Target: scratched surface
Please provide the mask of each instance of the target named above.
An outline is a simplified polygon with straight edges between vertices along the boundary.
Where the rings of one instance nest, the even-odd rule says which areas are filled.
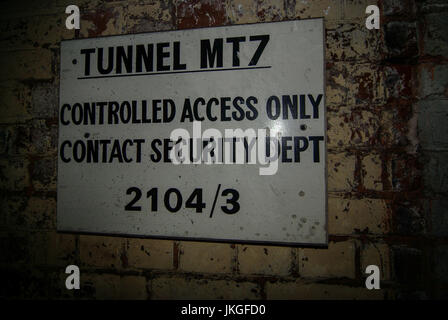
[[[316,96],[324,93],[324,44],[322,19],[306,20],[140,34],[66,41],[61,43],[61,77],[59,109],[65,104],[106,101],[120,101],[170,99],[176,104],[176,115],[170,123],[79,125],[59,125],[59,151],[64,141],[85,141],[99,139],[144,139],[141,163],[92,163],[58,160],[58,187],[57,220],[58,230],[67,231],[161,237],[284,243],[327,244],[326,193],[326,140],[319,144],[320,162],[314,163],[312,147],[301,153],[301,162],[280,163],[275,175],[259,175],[260,164],[220,164],[176,165],[169,163],[151,161],[151,140],[169,138],[173,129],[183,128],[192,133],[192,123],[188,121],[180,123],[180,119],[185,99],[232,97],[257,97],[258,116],[255,120],[229,121],[201,121],[202,129],[215,128],[222,132],[226,129],[268,128],[283,136],[325,136],[325,102],[323,97],[319,107],[319,119],[268,119],[266,112],[266,102],[270,96],[310,94]],[[185,71],[200,70],[200,39],[224,38],[224,68],[232,68],[232,46],[226,42],[225,38],[269,34],[270,40],[256,65],[270,68],[205,72],[192,72],[120,77],[102,77],[96,70],[96,58],[92,55],[90,74],[86,77],[81,49],[90,48],[106,48],[114,46],[167,42],[171,43],[170,57],[164,60],[173,67],[173,42],[180,41],[180,62],[187,66]],[[168,211],[164,204],[165,191],[175,187],[183,197],[181,208],[175,212]],[[238,191],[239,210],[232,215],[221,210],[230,196],[221,195],[226,188]],[[240,43],[240,67],[246,67],[258,44],[258,41]],[[185,204],[195,188],[200,188],[205,207],[199,213],[193,208],[186,208]],[[127,192],[131,187],[141,189],[142,195],[135,206],[142,207],[140,211],[124,210],[136,194]],[[152,210],[146,193],[153,188],[158,188],[157,212]],[[305,112],[312,115],[312,107],[307,99]],[[176,196],[171,194],[169,202],[174,206]],[[67,156],[71,149],[65,148]],[[116,74],[115,66],[111,74]]]

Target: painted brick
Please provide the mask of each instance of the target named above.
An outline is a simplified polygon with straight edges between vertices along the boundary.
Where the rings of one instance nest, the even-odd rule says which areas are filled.
[[[260,18],[256,13],[257,11],[258,3],[250,0],[229,0],[226,6],[226,14],[231,24],[242,24],[259,22]]]
[[[325,0],[317,2],[309,1],[296,1],[295,10],[295,17],[300,19],[311,18],[315,18],[322,17],[326,20],[336,20],[342,18],[342,10],[343,12],[342,2],[338,1]]]
[[[290,274],[292,253],[292,248],[272,246],[257,246],[253,245],[245,246],[239,245],[237,248],[238,252],[239,272],[243,274],[279,275],[286,275]]]
[[[127,239],[126,251],[128,266],[132,268],[145,269],[163,269],[168,270],[173,268],[173,241],[169,240],[143,239],[131,239]]]
[[[134,4],[129,4],[125,12],[126,20],[125,28],[132,33],[157,31],[170,30],[174,29],[172,13],[173,9],[170,2],[157,1],[155,2],[142,5],[138,3]]]
[[[28,187],[29,185],[28,160],[24,159],[20,157],[13,157],[15,158],[4,159],[0,159],[0,189],[7,190],[22,190]]]
[[[124,255],[124,249],[126,244],[123,238],[101,236],[81,235],[80,238],[80,260],[83,265],[95,267],[114,268],[120,269],[123,265],[122,258]]]
[[[284,7],[284,1],[274,0],[269,0],[267,1],[262,1],[257,3],[257,10],[256,14],[260,19],[261,22],[280,21],[286,17],[286,13]]]
[[[382,167],[383,165],[381,157],[379,154],[371,154],[366,156],[362,160],[362,170],[363,184],[366,189],[380,191],[384,189],[382,178],[383,169]],[[392,182],[388,179],[388,186]]]
[[[231,262],[234,254],[234,250],[229,244],[213,243],[191,242],[181,242],[180,249],[180,260],[179,269],[184,271],[191,272],[218,273],[228,273],[232,271],[232,267]]]
[[[326,68],[326,80],[325,97],[325,101],[327,108],[338,107],[342,105],[346,105],[347,101],[347,96],[348,92],[346,75],[342,71],[342,65],[335,63],[327,63]]]
[[[369,14],[366,14],[366,10],[367,6],[372,5],[379,5],[379,1],[375,0],[350,0],[348,1],[343,1],[344,5],[343,10],[343,19],[348,19],[361,20],[363,23],[363,27],[365,27],[365,21]]]
[[[12,123],[23,122],[31,118],[30,110],[31,102],[31,91],[28,86],[23,85],[19,82],[12,81],[0,82],[0,104],[2,111],[0,115],[0,123]]]
[[[54,229],[56,224],[56,198],[47,198],[14,196],[9,199],[6,204],[6,207],[9,225],[21,229],[34,229],[43,230]]]
[[[32,50],[0,52],[0,67],[2,71],[0,75],[0,80],[22,80],[26,79],[41,80],[49,80],[53,78],[52,67],[52,51],[45,49],[36,49]]]
[[[355,272],[354,262],[355,256],[355,245],[353,241],[347,241],[343,242],[329,242],[327,249],[322,249],[300,248],[298,256],[299,272],[302,277],[310,278],[337,277],[355,278]]]
[[[30,130],[30,144],[28,149],[30,154],[31,153],[39,155],[53,154],[57,152],[57,148],[58,130],[57,125],[48,125],[45,120],[33,120]]]
[[[351,106],[356,105],[371,105],[385,102],[385,75],[382,67],[375,63],[346,63],[343,68],[346,68],[347,76],[347,85],[348,89],[347,98],[347,105]]]
[[[56,190],[57,172],[56,162],[57,160],[52,157],[50,158],[45,158],[37,159],[33,162],[32,171],[32,185],[35,190],[49,190],[51,191]]]
[[[367,265],[375,265],[379,267],[380,271],[380,280],[391,280],[391,259],[390,250],[388,245],[383,243],[369,243],[361,246],[361,273],[364,277],[369,276],[365,272]]]
[[[361,110],[351,110],[347,108],[340,108],[337,113],[329,112],[328,117],[327,134],[328,148],[339,148],[351,146],[360,146],[373,145],[377,143],[380,123],[377,115],[369,111]]]
[[[70,39],[74,38],[74,31],[68,30],[65,26],[65,20],[68,15],[65,14],[65,7],[56,14],[41,16],[22,17],[4,20],[0,23],[0,27],[2,31],[3,36],[0,42],[2,46],[0,50],[31,50],[37,47],[55,48],[59,46],[59,42],[63,39]]]
[[[388,232],[390,224],[388,220],[389,212],[385,202],[383,199],[354,199],[328,198],[328,229],[330,234],[335,235],[347,235],[362,232],[377,234],[383,234]]]
[[[224,2],[214,2],[191,0],[184,1],[176,1],[176,23],[178,29],[184,29],[198,27],[219,26],[227,24],[226,10]]]
[[[71,264],[75,264],[78,260],[76,249],[76,236],[72,234],[66,234],[62,233],[50,232],[48,235],[48,240],[47,259],[49,265],[61,266],[65,267]]]
[[[339,24],[334,28],[326,30],[326,48],[325,52],[327,61],[338,61],[361,60],[366,60],[373,61],[381,59],[381,51],[382,45],[381,34],[378,32],[372,32],[366,28],[359,28],[359,24],[349,23],[342,23],[344,24]]]
[[[356,159],[354,156],[343,153],[334,154],[329,152],[327,156],[328,166],[328,191],[348,191],[352,189],[355,184],[354,179],[355,165]]]
[[[33,116],[37,118],[55,118],[58,113],[58,88],[53,84],[44,82],[36,85],[32,88],[32,96]]]
[[[81,290],[85,290],[92,293],[93,298],[101,300],[129,299],[138,300],[147,299],[147,286],[145,277],[139,276],[123,276],[107,274],[100,275],[88,274],[81,277]]]
[[[299,281],[293,282],[277,282],[273,283],[269,282],[266,283],[266,295],[268,300],[293,300],[297,299],[304,300],[380,300],[385,298],[385,290],[371,290],[361,287],[353,287],[338,285],[316,284],[310,283],[306,283]]]
[[[121,6],[102,6],[93,9],[84,11],[81,16],[79,33],[81,37],[86,38],[123,34],[125,33],[126,20],[123,7]]]
[[[43,15],[50,14],[55,12],[54,1],[52,0],[43,0],[38,3],[34,1],[26,1],[26,5],[24,5],[24,2],[4,2],[0,3],[0,17],[3,19],[22,17],[31,17],[37,15]]]
[[[257,284],[245,281],[239,282],[228,280],[191,279],[180,277],[168,277],[163,276],[154,278],[151,282],[151,299],[194,299],[230,299],[234,300],[253,299],[260,299],[260,290]]]

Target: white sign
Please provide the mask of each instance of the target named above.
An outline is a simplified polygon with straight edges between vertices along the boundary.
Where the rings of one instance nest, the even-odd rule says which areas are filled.
[[[61,76],[59,110],[58,205],[58,231],[117,234],[151,237],[202,239],[221,241],[262,242],[293,244],[327,244],[326,193],[326,126],[324,92],[324,34],[323,19],[304,20],[106,37],[65,41],[61,42]]]

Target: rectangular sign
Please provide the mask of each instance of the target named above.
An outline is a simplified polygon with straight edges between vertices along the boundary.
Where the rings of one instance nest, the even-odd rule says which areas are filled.
[[[262,242],[289,244],[327,244],[326,191],[326,124],[324,86],[324,32],[323,19],[303,20],[105,37],[61,42],[61,74],[60,78],[57,224],[60,231],[115,234],[149,237],[203,239],[219,241]]]

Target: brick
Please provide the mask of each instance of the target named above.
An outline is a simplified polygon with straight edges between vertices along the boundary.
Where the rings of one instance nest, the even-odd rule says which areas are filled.
[[[101,300],[129,299],[138,300],[147,299],[146,278],[141,276],[123,276],[107,274],[100,275],[88,274],[81,278],[80,290],[85,290],[92,293],[93,298]]]
[[[170,30],[174,29],[172,13],[173,9],[171,6],[171,2],[160,2],[156,2],[142,5],[138,4],[129,4],[125,12],[126,18],[126,22],[125,29],[132,33],[157,31]]]
[[[418,55],[417,27],[415,22],[396,21],[392,21],[385,25],[385,41],[388,52],[389,57],[399,58],[406,57],[413,57]]]
[[[448,42],[448,28],[446,22],[448,18],[448,12],[444,11],[439,12],[425,15],[425,26],[423,38],[424,43],[423,48],[424,54],[439,56],[437,55],[448,57],[448,46],[446,45]],[[445,2],[445,9],[448,8]]]
[[[423,234],[427,231],[427,226],[426,215],[420,203],[416,201],[408,201],[404,200],[402,201],[396,200],[393,204],[393,229],[394,233],[406,235],[412,235]]]
[[[181,277],[168,277],[162,276],[154,278],[151,282],[151,299],[184,299],[192,300],[195,299],[225,299],[227,300],[260,299],[260,290],[257,284],[245,281],[239,282],[227,280],[190,279]]]
[[[216,273],[228,273],[232,271],[231,263],[234,251],[229,244],[194,242],[182,242],[180,248],[180,260],[179,269],[184,271],[193,272]]]
[[[365,232],[375,234],[386,234],[389,230],[389,223],[388,219],[389,213],[385,201],[381,199],[354,199],[328,198],[328,229],[330,234],[335,235],[347,235],[361,232]]]
[[[49,80],[53,78],[52,65],[52,53],[50,50],[42,49],[35,49],[33,50],[0,52],[0,67],[2,71],[0,76],[0,80],[23,80],[27,79],[38,80]]]
[[[416,7],[415,9],[414,1],[410,0],[387,0],[383,1],[383,11],[385,16],[400,16],[409,17],[413,16],[415,12]]]
[[[397,64],[384,67],[383,71],[385,78],[385,96],[386,100],[396,99],[401,100],[405,99],[408,100],[412,99],[414,92],[414,82],[413,67],[409,65]]]
[[[448,152],[425,152],[421,160],[424,164],[423,173],[423,179],[426,193],[431,196],[435,193],[448,193]]]
[[[380,271],[380,280],[391,280],[391,263],[390,250],[388,245],[383,243],[369,243],[363,245],[361,249],[361,274],[365,277],[369,276],[365,272],[367,266],[371,265],[375,265],[379,267]]]
[[[393,272],[394,280],[398,283],[405,286],[416,288],[421,288],[425,280],[424,273],[424,269],[425,259],[423,251],[421,249],[404,246],[391,246],[391,252],[392,258],[394,262],[394,268]]]
[[[352,190],[355,184],[354,179],[355,165],[356,159],[354,156],[343,153],[334,154],[329,152],[327,156],[328,166],[328,191],[345,191]]]
[[[312,278],[323,277],[338,277],[355,278],[355,244],[351,241],[347,241],[345,242],[329,242],[328,248],[322,249],[300,248],[298,258],[299,272],[302,277]]]
[[[425,100],[419,102],[418,109],[418,135],[422,148],[428,150],[443,149],[448,150],[448,129],[445,124],[448,119],[448,100]]]
[[[4,159],[0,159],[0,189],[12,191],[13,190],[19,191],[24,189],[28,187],[29,185],[28,160],[24,159],[20,157],[13,157],[15,158]]]
[[[420,96],[423,98],[439,98],[446,99],[448,96],[448,65],[443,65],[423,64],[420,68],[420,79],[421,83],[420,90]]]
[[[434,273],[435,273],[434,277],[446,286],[448,285],[448,245],[444,244],[446,245],[440,245],[436,247],[435,246],[433,258]],[[445,299],[447,294],[445,291]]]
[[[30,108],[31,104],[31,91],[29,87],[22,84],[18,82],[13,81],[9,81],[5,82],[0,82],[0,105],[2,111],[0,117],[0,123],[14,123],[23,122],[31,118]]]
[[[143,239],[127,239],[126,252],[128,264],[130,268],[147,269],[161,269],[168,270],[173,269],[173,241],[169,240]]]
[[[447,212],[448,204],[448,199],[435,199],[431,201],[431,209],[430,213],[431,225],[431,234],[434,236],[444,237],[448,236],[448,216]]]
[[[124,239],[120,238],[101,236],[81,235],[80,238],[80,260],[83,265],[95,267],[114,268],[120,269],[122,266],[122,258],[124,253],[125,241]]]
[[[292,253],[291,248],[271,246],[259,246],[252,245],[248,246],[238,246],[238,252],[239,272],[243,274],[279,275],[287,275],[290,273]]]
[[[385,290],[371,290],[361,287],[352,287],[340,285],[315,284],[311,283],[306,283],[299,281],[292,282],[277,282],[273,283],[269,282],[266,283],[266,295],[268,300],[318,300],[377,300],[384,299],[386,293]]]

